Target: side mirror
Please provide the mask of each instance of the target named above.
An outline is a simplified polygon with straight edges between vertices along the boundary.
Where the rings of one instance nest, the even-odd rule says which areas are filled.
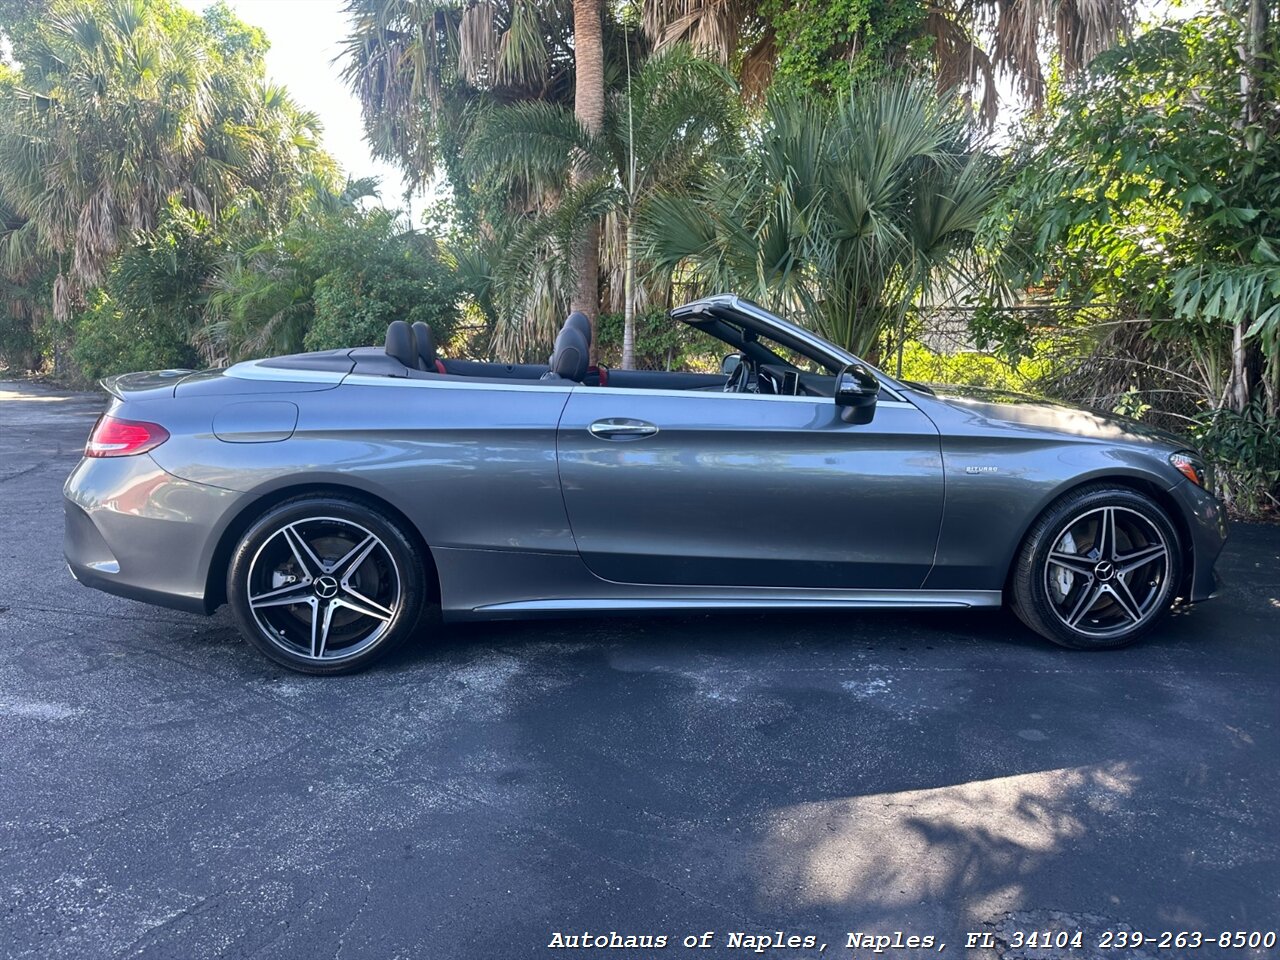
[[[732,375],[739,365],[741,361],[741,356],[737,353],[732,353],[723,358],[721,364],[721,371],[726,377]]]
[[[854,363],[844,367],[836,377],[834,399],[843,420],[856,424],[866,424],[872,421],[880,389],[880,384],[877,378],[867,367],[860,363]]]

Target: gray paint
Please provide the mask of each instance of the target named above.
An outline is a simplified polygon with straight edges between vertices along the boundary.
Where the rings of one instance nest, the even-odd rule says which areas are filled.
[[[1280,897],[1280,791],[1274,790],[1280,662],[1275,655],[1277,524],[1239,524],[1219,564],[1226,578],[1222,600],[1179,612],[1143,647],[1084,657],[1037,641],[1012,618],[994,611],[873,611],[582,619],[432,627],[372,672],[323,683],[292,675],[248,650],[226,610],[206,619],[85,591],[63,574],[60,488],[105,397],[71,396],[30,381],[0,385],[0,540],[11,560],[0,567],[0,766],[3,776],[1,956],[17,958],[418,958],[546,960],[551,930],[655,931],[674,938],[715,928],[717,945],[695,957],[742,958],[724,945],[728,930],[816,932],[836,959],[849,929],[935,934],[949,944],[938,960],[1011,958],[1009,930],[1107,929],[1272,928]],[[999,934],[998,949],[963,951],[964,934],[976,930]],[[1233,954],[1204,949],[1142,953],[1214,960]]]
[[[295,430],[299,413],[297,405],[287,401],[267,401],[257,400],[226,405],[217,410],[212,421],[213,433],[219,440],[230,443],[253,443],[276,442],[288,439]]]
[[[942,466],[937,429],[916,407],[886,404],[870,425],[852,426],[841,420],[834,402],[821,398],[769,398],[717,393],[698,398],[603,387],[576,389],[565,408],[558,433],[560,474],[569,521],[578,547],[591,571],[604,579],[625,582],[794,587],[903,589],[921,586],[932,564],[943,504]],[[656,435],[622,443],[592,436],[587,429],[595,420],[632,417],[661,426]]]
[[[340,487],[380,498],[407,517],[433,552],[447,617],[515,616],[548,611],[775,605],[984,605],[998,602],[1020,541],[1033,519],[1062,492],[1092,479],[1135,484],[1161,498],[1178,520],[1192,573],[1184,593],[1196,601],[1214,592],[1213,565],[1226,534],[1221,506],[1168,464],[1168,455],[1186,444],[1132,422],[1065,407],[928,394],[886,377],[873,421],[860,425],[842,421],[832,399],[625,388],[419,374],[415,377],[350,374],[351,362],[339,351],[340,370],[244,364],[218,374],[138,374],[110,380],[113,415],[162,423],[172,437],[148,456],[82,461],[67,481],[67,562],[81,581],[108,591],[189,609],[206,609],[221,599],[214,559],[265,500],[302,485]],[[751,322],[777,340],[811,344],[813,336],[731,298],[712,298],[705,309],[750,311]],[[835,365],[853,359],[828,343],[813,352]],[[645,428],[619,435],[614,420]],[[609,420],[609,436],[590,432]]]

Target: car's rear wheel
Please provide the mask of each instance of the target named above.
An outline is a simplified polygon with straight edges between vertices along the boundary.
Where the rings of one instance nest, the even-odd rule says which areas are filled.
[[[1032,526],[1016,561],[1013,583],[1014,612],[1032,629],[1059,644],[1076,649],[1106,649],[1128,645],[1150,632],[1169,610],[1182,575],[1182,556],[1177,533],[1159,504],[1129,488],[1094,485],[1072,492],[1055,503]]]
[[[418,624],[426,592],[422,564],[409,534],[399,523],[371,504],[338,496],[306,496],[285,501],[270,509],[248,529],[235,549],[228,574],[227,597],[243,634],[262,654],[291,669],[309,674],[335,674],[362,670],[404,642]]]

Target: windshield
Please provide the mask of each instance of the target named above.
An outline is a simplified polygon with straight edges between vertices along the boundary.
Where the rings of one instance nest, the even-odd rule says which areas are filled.
[[[839,367],[823,359],[809,356],[796,350],[791,349],[766,336],[756,335],[756,342],[774,356],[779,362],[805,373],[833,375],[839,372]]]
[[[835,375],[847,363],[847,359],[831,351],[830,345],[802,328],[772,314],[755,304],[737,297],[720,296],[692,302],[670,312],[672,317],[717,340],[730,349],[748,357],[753,363],[786,366],[807,374],[829,376]]]

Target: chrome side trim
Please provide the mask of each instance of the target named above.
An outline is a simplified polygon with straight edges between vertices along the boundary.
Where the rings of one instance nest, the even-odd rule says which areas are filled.
[[[261,367],[257,361],[244,361],[225,369],[225,375],[239,379],[288,382],[324,383],[365,386],[476,390],[503,392],[536,392],[566,393],[572,390],[594,392],[610,395],[634,395],[709,398],[743,400],[814,403],[830,402],[830,398],[690,390],[670,390],[635,388],[587,386],[571,383],[538,385],[513,382],[509,384],[491,382],[473,383],[462,377],[443,375],[437,380],[357,374],[343,374],[335,372]],[[877,402],[880,407],[915,408],[909,401],[884,399]]]
[[[575,385],[571,380],[563,383],[549,381],[544,385],[514,382],[510,383],[494,382],[475,383],[467,382],[467,378],[449,375],[439,375],[440,379],[422,379],[398,377],[387,377],[364,374],[350,374],[345,376],[344,385],[369,386],[399,386],[418,389],[479,390],[494,392],[533,392],[559,394],[567,394]]]
[[[794,595],[766,598],[720,597],[571,598],[526,600],[484,605],[472,609],[476,614],[535,613],[673,610],[802,609],[900,608],[971,608],[1000,606],[1003,598],[1000,591],[849,590],[828,592],[815,591],[810,595]]]

